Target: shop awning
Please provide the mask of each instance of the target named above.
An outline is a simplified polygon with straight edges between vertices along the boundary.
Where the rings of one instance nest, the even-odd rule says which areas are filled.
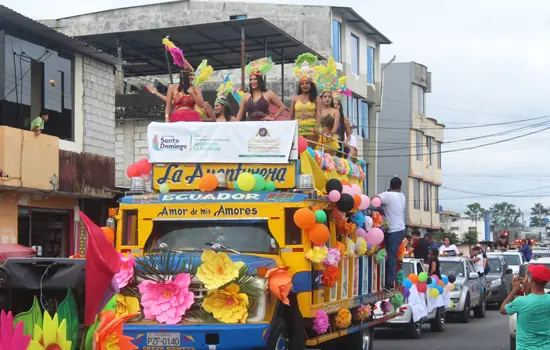
[[[34,256],[37,253],[34,249],[20,245],[16,244],[8,243],[0,244],[0,262],[3,262],[10,258],[25,258]]]

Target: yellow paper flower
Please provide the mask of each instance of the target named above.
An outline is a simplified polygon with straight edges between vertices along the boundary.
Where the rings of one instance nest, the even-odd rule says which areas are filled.
[[[60,324],[58,321],[58,314],[56,313],[52,319],[47,311],[44,311],[43,318],[43,325],[41,329],[36,323],[33,330],[33,338],[28,346],[27,350],[48,350],[52,349],[59,350],[71,350],[71,341],[67,340],[67,329],[65,319]]]
[[[352,240],[348,238],[346,242],[346,255],[349,257],[353,257],[355,254],[356,249],[356,245]]]
[[[340,329],[344,329],[349,327],[351,323],[352,317],[351,313],[348,309],[342,308],[338,311],[338,312],[335,318],[335,326]]]
[[[356,244],[358,253],[360,255],[365,255],[367,251],[367,244],[366,240],[362,237],[359,237]]]
[[[328,248],[324,245],[320,246],[316,246],[311,249],[306,253],[305,257],[314,263],[321,263],[326,257],[328,253]]]
[[[241,288],[235,283],[230,283],[225,289],[210,291],[203,301],[202,306],[204,310],[212,314],[218,320],[225,323],[245,323],[248,316],[248,310],[249,302],[247,294],[243,293],[239,293]]]
[[[138,299],[134,297],[130,296],[125,296],[121,294],[117,294],[116,309],[116,317],[119,318],[140,312],[140,304]]]
[[[238,277],[240,269],[245,265],[241,262],[232,262],[228,255],[222,252],[218,253],[208,250],[201,255],[202,264],[199,267],[196,275],[208,290],[216,289],[232,281]]]

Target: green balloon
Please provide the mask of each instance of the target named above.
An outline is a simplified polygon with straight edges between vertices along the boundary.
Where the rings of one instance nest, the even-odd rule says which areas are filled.
[[[164,183],[160,185],[159,188],[160,193],[166,194],[167,193],[171,190],[170,189],[168,185],[169,184]]]
[[[428,276],[426,272],[421,272],[418,276],[418,281],[423,283],[427,281]]]
[[[265,186],[264,187],[264,191],[273,192],[275,189],[275,184],[272,182],[266,182]]]
[[[237,181],[234,181],[234,185],[235,191],[241,191],[239,187],[238,188],[238,184]]]
[[[322,210],[318,210],[316,211],[315,211],[314,215],[317,223],[323,224],[327,221],[327,217],[326,213]]]
[[[253,174],[253,175],[255,182],[254,186],[252,189],[253,192],[258,192],[263,190],[265,186],[265,179],[262,175],[258,174]]]

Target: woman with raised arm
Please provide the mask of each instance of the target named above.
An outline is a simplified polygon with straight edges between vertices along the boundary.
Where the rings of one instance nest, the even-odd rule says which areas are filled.
[[[320,103],[318,100],[317,88],[314,82],[316,72],[313,67],[317,62],[317,57],[309,53],[304,53],[297,58],[294,70],[296,77],[298,81],[297,85],[297,95],[292,98],[289,116],[291,120],[297,119],[299,124],[299,135],[304,137],[309,141],[317,141],[317,136],[320,123],[320,116],[318,112]]]
[[[266,88],[265,78],[265,74],[273,68],[273,61],[268,56],[249,63],[245,68],[246,72],[249,76],[249,92],[245,93],[240,104],[236,120],[241,121],[245,120],[252,121],[271,121],[275,120],[286,110],[286,106],[282,102],[280,98],[272,91]],[[274,116],[269,115],[269,108],[271,104],[276,105],[279,109]]]
[[[165,122],[203,122],[200,113],[196,111],[195,107],[204,108],[204,101],[200,87],[192,85],[198,78],[197,82],[208,78],[213,72],[212,67],[208,66],[205,60],[200,64],[201,71],[196,75],[194,69],[184,57],[182,51],[178,48],[166,37],[163,41],[164,46],[171,54],[174,60],[174,64],[181,68],[180,73],[180,81],[178,85],[174,84],[169,86],[166,98],[165,111]]]
[[[232,93],[234,93],[233,86],[230,76],[230,72],[225,78],[221,85],[217,88],[217,97],[214,105],[214,109],[216,120],[216,122],[233,122],[237,120],[232,113],[228,97]]]

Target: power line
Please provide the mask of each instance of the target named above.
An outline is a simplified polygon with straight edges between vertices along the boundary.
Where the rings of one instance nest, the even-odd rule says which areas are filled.
[[[468,194],[487,196],[494,197],[501,197],[499,196],[506,197],[523,197],[528,196],[526,197],[535,196],[536,198],[536,195],[512,195],[515,193],[527,192],[546,188],[550,188],[550,186],[540,187],[532,189],[521,190],[519,191],[506,192],[497,194],[493,193],[485,193],[473,192],[459,189],[455,189],[450,187],[445,186],[441,186],[441,188],[452,191],[457,192]]]

